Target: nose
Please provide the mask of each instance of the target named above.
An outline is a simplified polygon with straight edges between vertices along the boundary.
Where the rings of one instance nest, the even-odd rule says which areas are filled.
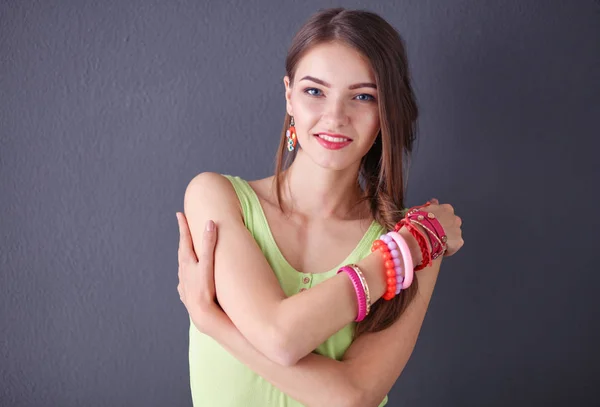
[[[344,126],[348,124],[349,117],[346,110],[345,101],[341,98],[330,98],[325,109],[323,116],[324,121],[330,129],[336,129]]]

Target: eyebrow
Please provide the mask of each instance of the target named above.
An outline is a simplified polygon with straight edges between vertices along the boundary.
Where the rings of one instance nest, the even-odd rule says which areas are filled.
[[[374,83],[366,82],[364,83],[359,83],[352,85],[348,87],[349,90],[366,87],[377,89],[376,85]],[[309,80],[315,82],[329,88],[332,86],[330,84],[320,79],[310,76],[305,76],[299,81],[305,80]]]

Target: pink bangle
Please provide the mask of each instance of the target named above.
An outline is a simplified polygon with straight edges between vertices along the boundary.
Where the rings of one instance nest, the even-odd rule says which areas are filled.
[[[412,256],[409,248],[405,240],[399,233],[393,231],[388,233],[388,234],[397,244],[402,254],[404,265],[404,270],[405,274],[403,283],[402,284],[402,289],[407,289],[412,283],[414,273],[414,269]]]
[[[349,277],[354,287],[357,296],[358,308],[358,315],[354,322],[359,322],[363,320],[366,316],[367,302],[365,292],[359,276],[358,275],[355,269],[349,266],[344,266],[339,269],[337,273],[345,272]]]
[[[369,315],[371,306],[370,291],[364,275],[358,265],[354,264],[347,265],[354,269],[361,282],[362,288],[365,294],[366,300],[366,310],[365,317]]]

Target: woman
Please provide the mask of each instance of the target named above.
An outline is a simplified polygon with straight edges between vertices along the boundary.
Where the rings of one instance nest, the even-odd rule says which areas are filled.
[[[401,373],[413,349],[439,272],[442,255],[450,256],[462,246],[461,222],[450,205],[440,205],[435,199],[421,210],[432,220],[429,230],[410,222],[404,207],[404,160],[413,149],[417,109],[409,78],[404,47],[396,30],[374,13],[336,8],[317,12],[296,34],[286,60],[285,92],[286,112],[274,177],[248,182],[238,177],[202,172],[187,187],[184,200],[185,215],[178,213],[180,236],[178,292],[190,315],[190,382],[195,406],[374,406],[387,404],[387,393]],[[401,221],[398,235],[385,235]],[[387,243],[379,241],[373,253],[370,247],[381,236]],[[436,219],[439,233],[431,230]],[[431,261],[434,249],[439,257]]]

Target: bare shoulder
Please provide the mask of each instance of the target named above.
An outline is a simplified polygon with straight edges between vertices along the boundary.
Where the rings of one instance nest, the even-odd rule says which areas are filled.
[[[240,204],[232,184],[227,178],[220,174],[213,172],[204,172],[195,176],[187,185],[184,197],[184,210],[187,216],[191,215],[202,214],[216,221],[219,217],[233,216],[242,216],[242,212]]]
[[[270,205],[274,205],[275,200],[274,196],[276,193],[274,189],[274,176],[269,177],[252,181],[248,181],[248,183],[254,191],[260,200]]]

